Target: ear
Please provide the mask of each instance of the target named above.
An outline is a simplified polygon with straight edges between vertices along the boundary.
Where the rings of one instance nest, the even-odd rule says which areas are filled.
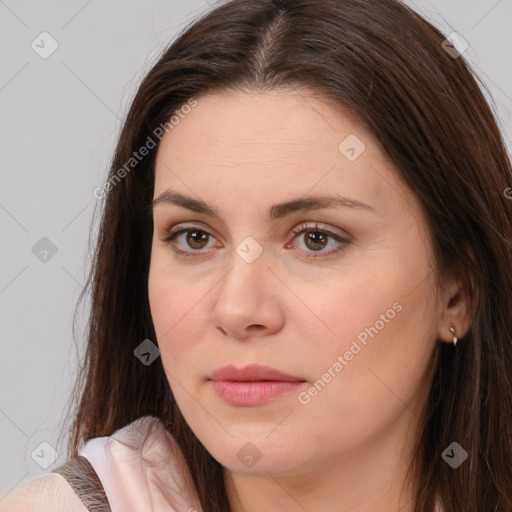
[[[467,335],[470,329],[472,313],[470,310],[470,305],[467,287],[463,283],[462,279],[452,279],[445,283],[444,291],[441,296],[439,321],[438,330],[438,339],[448,343],[453,343],[453,338],[454,334],[449,329],[452,323],[455,331],[455,336],[459,339]]]

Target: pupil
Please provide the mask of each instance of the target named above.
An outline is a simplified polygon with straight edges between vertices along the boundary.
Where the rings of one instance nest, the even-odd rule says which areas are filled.
[[[322,241],[325,242],[325,236],[323,233],[315,232],[310,232],[308,236],[308,241],[314,242],[312,243],[315,244],[320,244],[320,246],[317,245],[316,247],[311,247],[309,248],[316,249],[320,249],[325,245],[322,245]]]
[[[206,233],[201,232],[199,231],[195,230],[190,232],[188,238],[188,240],[189,244],[191,239],[192,241],[191,246],[194,247],[196,246],[193,244],[199,244],[197,245],[201,246],[201,241],[205,241],[206,237],[207,237]],[[198,241],[196,238],[197,236],[199,239]]]

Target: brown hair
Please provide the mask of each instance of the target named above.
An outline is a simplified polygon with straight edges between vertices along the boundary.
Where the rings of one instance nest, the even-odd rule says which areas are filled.
[[[457,275],[465,277],[465,292],[474,311],[469,333],[455,347],[439,342],[431,359],[435,364],[431,393],[423,415],[421,440],[413,463],[421,484],[417,490],[415,511],[432,512],[437,498],[445,512],[512,511],[512,325],[512,203],[503,193],[512,183],[511,162],[492,112],[463,55],[455,59],[442,48],[443,34],[398,0],[231,0],[219,6],[188,27],[165,52],[143,80],[129,110],[111,166],[110,179],[155,130],[191,98],[219,91],[305,86],[356,115],[376,139],[422,203],[432,239],[438,281]],[[173,398],[160,358],[147,367],[134,356],[134,349],[146,338],[156,341],[148,300],[148,275],[153,227],[150,206],[153,197],[155,149],[111,188],[105,200],[93,264],[86,288],[92,295],[86,355],[76,389],[81,396],[74,423],[70,450],[75,457],[80,441],[110,434],[145,414],[159,417],[182,448],[205,512],[228,512],[229,508],[220,464],[208,453],[188,427]],[[455,440],[469,453],[469,459],[454,471],[440,455]]]

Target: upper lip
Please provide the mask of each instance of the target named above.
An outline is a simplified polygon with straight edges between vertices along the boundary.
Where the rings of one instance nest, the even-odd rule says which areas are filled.
[[[210,380],[217,381],[237,381],[241,382],[270,381],[300,382],[304,382],[304,379],[284,373],[278,370],[265,366],[255,364],[251,364],[239,369],[233,365],[229,365],[219,368],[212,373]]]

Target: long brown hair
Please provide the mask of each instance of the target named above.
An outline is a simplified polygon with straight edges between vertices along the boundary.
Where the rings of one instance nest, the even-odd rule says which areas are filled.
[[[189,428],[174,401],[160,358],[147,367],[134,356],[134,350],[145,338],[157,343],[149,307],[147,287],[153,226],[150,207],[154,189],[155,148],[119,180],[119,171],[148,138],[191,98],[219,91],[305,86],[355,114],[377,140],[422,203],[431,236],[438,280],[456,275],[465,277],[465,292],[474,310],[470,331],[455,347],[439,342],[432,357],[435,364],[433,384],[423,417],[422,434],[413,465],[420,482],[415,501],[415,512],[432,512],[437,498],[445,512],[512,511],[512,203],[503,192],[512,186],[511,162],[493,114],[480,88],[486,86],[477,79],[462,55],[456,58],[443,49],[443,33],[402,3],[394,0],[231,0],[219,6],[188,27],[172,43],[142,81],[123,126],[108,178],[112,182],[106,195],[90,276],[80,301],[88,290],[92,297],[86,353],[75,390],[80,396],[72,430],[71,455],[76,456],[79,443],[98,436],[107,436],[145,414],[159,417],[181,446],[205,512],[228,512],[229,508],[220,464],[207,452]],[[455,440],[470,454],[468,460],[454,471],[442,458],[443,451]]]

